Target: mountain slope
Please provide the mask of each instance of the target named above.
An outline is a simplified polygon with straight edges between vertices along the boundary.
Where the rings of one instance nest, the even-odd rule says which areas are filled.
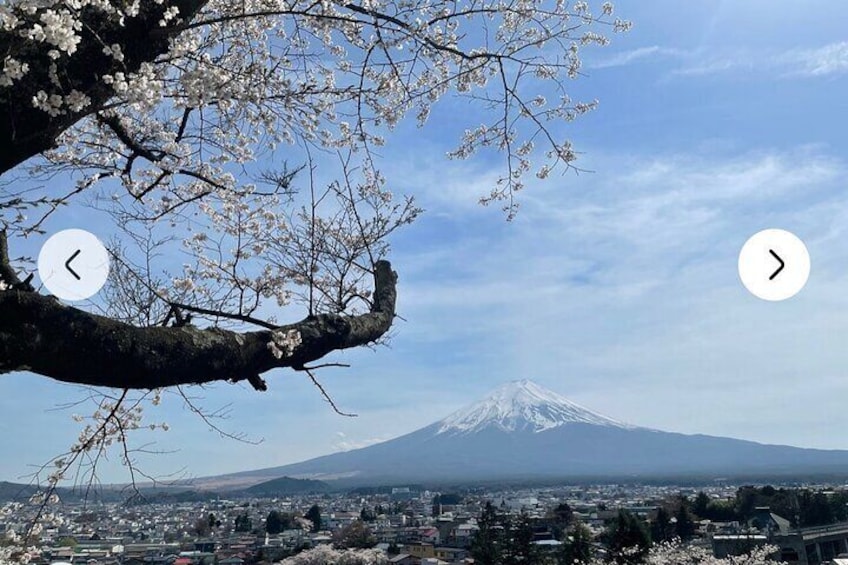
[[[588,410],[530,381],[517,381],[498,388],[481,401],[462,409],[434,424],[392,440],[356,450],[333,454],[286,466],[234,474],[252,480],[283,476],[362,483],[381,481],[472,481],[527,478],[556,478],[600,476],[714,475],[832,473],[848,475],[848,451],[831,451],[762,444],[736,439],[664,432],[629,425]]]

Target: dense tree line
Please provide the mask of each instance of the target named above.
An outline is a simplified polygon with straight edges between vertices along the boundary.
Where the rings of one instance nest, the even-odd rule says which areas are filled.
[[[768,507],[770,511],[790,521],[792,527],[804,527],[826,525],[848,520],[848,492],[842,490],[832,491],[816,491],[808,489],[778,488],[768,485],[762,487],[750,486],[739,487],[733,500],[712,500],[703,492],[699,493],[690,507],[691,512],[700,519],[708,519],[714,521],[737,521],[745,523],[755,517],[757,508]]]
[[[626,510],[620,510],[614,519],[609,521],[603,534],[596,541],[590,530],[575,517],[567,504],[560,504],[541,519],[532,519],[525,513],[514,515],[489,503],[484,508],[478,520],[479,529],[472,543],[471,554],[478,565],[517,565],[521,564],[570,565],[596,563],[605,556],[606,560],[617,563],[641,563],[647,555],[651,547],[651,538],[647,523]],[[540,531],[550,534],[557,523],[562,527],[557,538],[562,544],[548,550],[536,544],[536,533]],[[599,551],[601,545],[605,551]]]

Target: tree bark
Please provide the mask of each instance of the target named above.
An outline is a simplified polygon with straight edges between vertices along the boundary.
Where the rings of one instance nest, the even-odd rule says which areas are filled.
[[[12,371],[29,371],[64,382],[127,389],[149,389],[185,384],[197,384],[223,380],[248,380],[254,387],[264,390],[264,382],[258,375],[277,367],[301,368],[332,351],[365,345],[378,339],[388,331],[395,315],[396,277],[388,261],[378,261],[375,267],[375,289],[373,305],[369,313],[354,316],[334,315],[318,315],[279,328],[279,332],[298,331],[302,343],[279,359],[271,351],[274,329],[241,333],[216,328],[202,329],[193,326],[140,328],[62,304],[53,297],[11,288],[0,292],[0,373]]]

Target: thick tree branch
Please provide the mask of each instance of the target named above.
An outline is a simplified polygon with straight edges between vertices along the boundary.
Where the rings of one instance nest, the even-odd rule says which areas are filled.
[[[196,384],[222,380],[247,380],[257,388],[263,388],[264,382],[258,375],[277,367],[289,367],[303,371],[305,364],[321,358],[332,351],[365,345],[378,339],[388,331],[394,319],[396,298],[396,276],[388,261],[378,261],[375,266],[375,294],[371,311],[361,315],[317,315],[277,329],[239,333],[215,328],[203,329],[192,327],[136,327],[61,304],[54,298],[35,293],[11,290],[0,291],[0,373],[25,370],[66,382],[124,389],[148,389],[186,384]],[[299,334],[300,343],[281,357],[275,356],[270,345],[274,339],[278,335]]]

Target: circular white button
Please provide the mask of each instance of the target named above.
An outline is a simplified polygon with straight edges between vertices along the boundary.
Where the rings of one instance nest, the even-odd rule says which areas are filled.
[[[41,249],[38,258],[38,271],[41,281],[52,294],[61,299],[71,301],[85,300],[96,294],[106,282],[109,272],[109,253],[97,237],[87,231],[76,229],[62,230],[50,237]]]
[[[779,301],[790,298],[799,292],[805,285],[809,277],[811,263],[808,251],[803,242],[793,233],[780,229],[767,229],[754,234],[743,246],[738,258],[738,269],[740,278],[744,286],[754,295],[764,300]]]

